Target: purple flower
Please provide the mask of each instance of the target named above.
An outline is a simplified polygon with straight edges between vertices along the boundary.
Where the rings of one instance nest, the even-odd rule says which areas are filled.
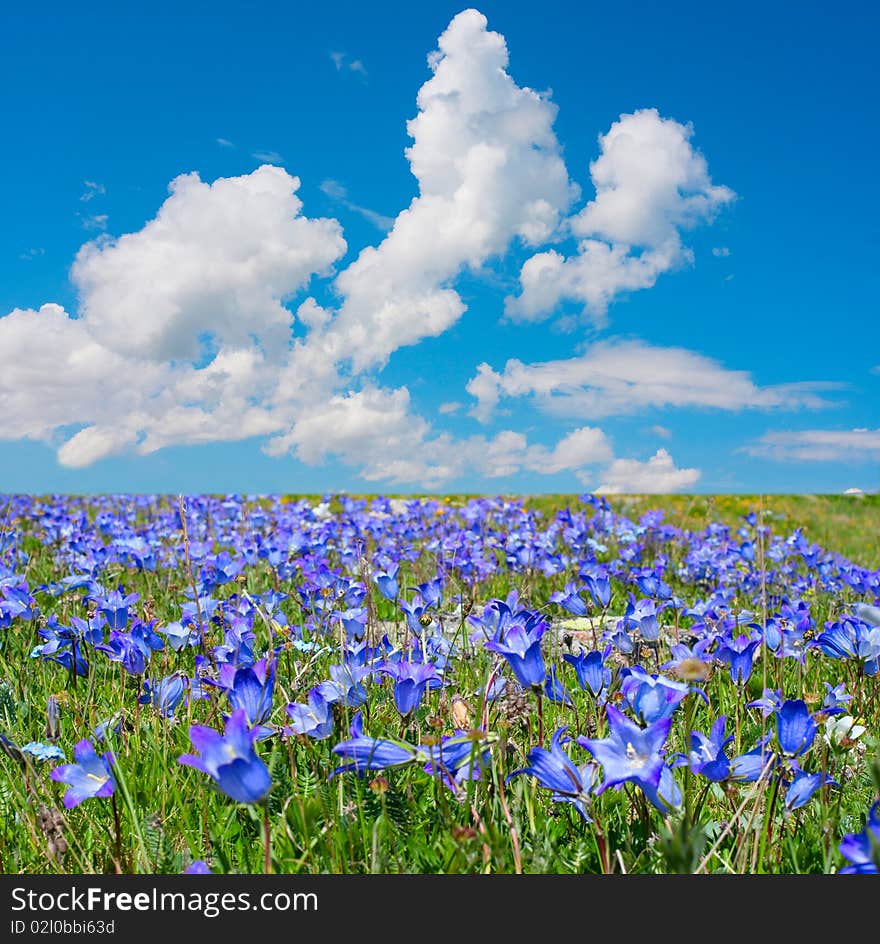
[[[116,785],[111,769],[115,761],[113,753],[108,751],[102,755],[97,755],[90,741],[85,739],[78,742],[74,748],[75,763],[62,765],[53,769],[50,774],[52,780],[68,784],[69,788],[66,792],[63,800],[65,808],[75,807],[90,797],[106,798],[114,793]]]
[[[254,744],[260,735],[259,730],[251,730],[248,726],[245,709],[238,708],[227,718],[224,735],[211,728],[201,725],[191,725],[189,730],[190,740],[201,756],[190,754],[181,755],[177,761],[201,771],[213,779],[221,791],[235,801],[243,803],[257,803],[264,799],[271,787],[271,778],[267,767],[254,751]]]

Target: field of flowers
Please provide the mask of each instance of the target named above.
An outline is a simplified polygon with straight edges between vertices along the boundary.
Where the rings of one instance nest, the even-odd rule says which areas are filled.
[[[753,504],[727,519],[674,524],[657,508],[614,509],[607,498],[587,495],[533,505],[519,499],[190,497],[105,495],[96,497],[0,496],[0,871],[7,873],[191,872],[286,873],[509,872],[726,873],[876,872],[880,861],[880,568],[870,555],[851,561]]]

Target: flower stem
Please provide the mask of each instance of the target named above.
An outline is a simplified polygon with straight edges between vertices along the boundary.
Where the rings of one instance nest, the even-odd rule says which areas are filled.
[[[263,823],[264,845],[264,857],[263,868],[264,874],[272,874],[271,853],[271,829],[269,807],[268,802],[263,803]]]

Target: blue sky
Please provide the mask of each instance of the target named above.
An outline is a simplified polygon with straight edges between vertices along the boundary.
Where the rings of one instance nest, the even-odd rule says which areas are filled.
[[[457,4],[155,3],[147,10],[94,2],[85,10],[55,3],[0,14],[0,94],[4,130],[5,224],[0,231],[0,430],[3,491],[505,491],[837,492],[880,487],[880,319],[876,316],[878,230],[876,9],[866,4],[739,4],[735,12],[696,4]]]

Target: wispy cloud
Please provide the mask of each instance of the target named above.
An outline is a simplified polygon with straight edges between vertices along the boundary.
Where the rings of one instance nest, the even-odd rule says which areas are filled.
[[[337,71],[349,71],[358,74],[363,78],[367,78],[368,73],[363,61],[359,58],[349,60],[347,54],[341,51],[331,51],[329,56]]]
[[[729,257],[731,253],[729,247],[716,247],[712,249],[712,255],[716,257],[723,258]]]
[[[227,139],[222,137],[216,137],[215,140],[216,144],[223,148],[229,149],[233,149],[235,147],[234,143]]]
[[[44,248],[31,248],[20,254],[19,258],[23,260],[29,261],[44,255],[46,251]]]
[[[591,345],[582,355],[566,359],[526,364],[516,359],[508,360],[500,374],[486,363],[481,363],[466,389],[477,401],[470,414],[482,422],[488,421],[502,397],[531,397],[540,411],[556,415],[589,418],[628,414],[651,408],[711,408],[724,410],[821,408],[832,404],[818,394],[823,391],[839,389],[840,384],[828,382],[804,382],[765,386],[756,385],[748,371],[730,369],[710,358],[689,349],[657,346],[638,340],[611,339]]]
[[[658,424],[649,427],[648,432],[663,439],[670,439],[672,436],[672,432],[666,427]]]
[[[462,407],[462,403],[455,401],[448,401],[450,402],[445,402],[439,405],[438,412],[443,415],[447,415],[457,413]]]
[[[359,205],[351,201],[348,197],[348,190],[336,180],[327,178],[319,185],[322,192],[335,202],[360,215],[366,219],[380,230],[388,233],[394,225],[394,219],[370,209]]]
[[[285,160],[277,151],[271,150],[264,151],[263,150],[252,152],[251,156],[255,159],[263,163],[278,165],[285,165]]]
[[[97,196],[101,196],[106,194],[106,189],[104,185],[95,181],[85,180],[84,182],[85,190],[80,197],[80,201],[84,202],[88,202]]]
[[[880,459],[880,429],[856,428],[849,430],[829,430],[818,429],[795,431],[771,431],[740,450],[754,456],[783,461],[853,462]]]
[[[108,214],[94,214],[85,216],[78,214],[80,218],[82,227],[87,230],[92,231],[106,231],[108,220]]]

